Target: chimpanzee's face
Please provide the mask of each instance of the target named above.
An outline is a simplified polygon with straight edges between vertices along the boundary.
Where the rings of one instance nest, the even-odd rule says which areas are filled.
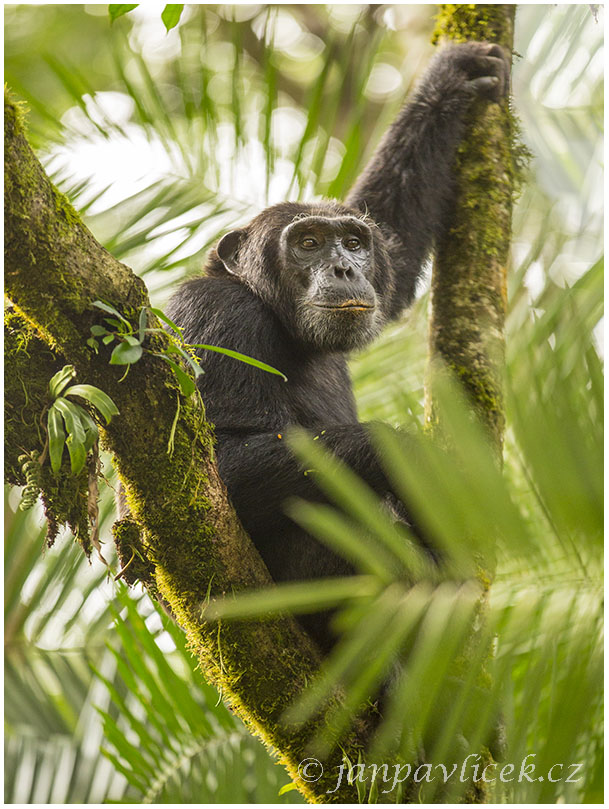
[[[254,220],[247,229],[229,232],[218,244],[217,252],[227,271],[240,277],[271,306],[291,334],[304,344],[322,351],[349,351],[365,345],[379,333],[382,321],[378,297],[372,282],[374,265],[375,236],[370,226],[360,218],[347,212],[324,215],[322,207],[318,206],[282,222],[278,210],[269,209]]]
[[[356,348],[368,342],[378,333],[380,325],[377,296],[371,281],[373,265],[373,245],[371,228],[356,216],[325,217],[312,215],[301,217],[283,229],[279,244],[279,249],[283,272],[296,298],[296,327],[301,339],[323,349],[334,351],[344,351]]]

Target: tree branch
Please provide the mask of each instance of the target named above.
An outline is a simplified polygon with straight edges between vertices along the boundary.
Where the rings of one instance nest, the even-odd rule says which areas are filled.
[[[317,783],[307,784],[298,779],[298,764],[308,754],[307,745],[323,716],[301,728],[281,722],[283,712],[317,671],[320,659],[310,640],[292,618],[276,618],[263,622],[204,623],[200,606],[211,597],[271,585],[269,574],[231,506],[213,460],[213,433],[195,396],[184,398],[164,360],[145,353],[121,382],[125,367],[109,365],[109,350],[96,354],[85,345],[92,325],[101,317],[90,303],[102,297],[137,324],[138,308],[148,304],[144,283],[96,242],[66,199],[53,187],[25,139],[20,105],[5,99],[5,282],[11,303],[42,339],[13,340],[7,359],[8,375],[16,384],[8,388],[9,421],[7,454],[12,478],[19,477],[15,461],[21,442],[37,434],[31,431],[33,415],[39,418],[48,380],[56,368],[54,354],[76,366],[78,381],[93,384],[108,393],[121,412],[103,432],[104,445],[112,453],[128,494],[130,509],[145,538],[156,588],[185,630],[205,672],[253,732],[278,751],[280,759],[308,800],[326,802],[326,790],[335,788],[335,768],[343,758],[339,749],[325,763],[325,774]],[[354,760],[365,739],[365,722],[355,728],[361,738],[343,743]],[[346,785],[331,795],[333,802],[355,801],[355,788]],[[159,351],[168,345],[166,335],[152,336],[152,347]],[[33,390],[37,395],[16,401],[13,392]],[[179,405],[171,451],[167,451]],[[45,367],[49,375],[39,379]]]
[[[512,147],[514,124],[506,101],[499,105],[480,102],[472,109],[464,138],[459,149],[455,172],[457,189],[457,199],[451,227],[437,249],[432,277],[430,339],[430,367],[426,395],[426,417],[429,425],[434,426],[438,418],[435,397],[436,367],[448,367],[462,384],[481,421],[487,428],[497,456],[501,456],[504,426],[503,378],[504,370],[504,324],[507,299],[506,284],[506,269],[511,230],[511,215],[516,167]],[[456,41],[484,40],[499,43],[508,53],[512,53],[515,5],[446,5],[440,6],[435,36]]]
[[[450,226],[436,249],[431,285],[431,308],[429,334],[429,358],[425,395],[426,426],[432,434],[444,441],[441,407],[440,383],[446,371],[460,383],[473,410],[484,427],[497,462],[501,464],[505,422],[504,399],[504,365],[505,351],[504,328],[507,300],[506,268],[510,244],[512,207],[517,169],[518,149],[514,149],[514,123],[507,99],[500,104],[476,103],[469,114],[465,134],[459,147],[455,166],[456,200]],[[478,40],[499,43],[509,55],[513,49],[515,5],[445,4],[440,6],[434,38],[456,41]],[[488,606],[489,572],[481,569],[480,575],[485,591],[480,600],[479,626],[473,633],[479,632]],[[485,804],[489,797],[487,785],[477,782],[472,785],[468,802]],[[502,753],[502,727],[499,719],[492,752]],[[493,760],[484,748],[481,752],[484,761]],[[491,558],[484,560],[485,569],[493,567]]]

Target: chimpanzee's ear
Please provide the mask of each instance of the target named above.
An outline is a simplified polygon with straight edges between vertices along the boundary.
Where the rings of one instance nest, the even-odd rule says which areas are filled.
[[[241,244],[245,237],[245,230],[234,230],[223,236],[216,248],[217,253],[219,257],[228,271],[233,274],[241,275],[241,270],[238,263],[238,254]]]

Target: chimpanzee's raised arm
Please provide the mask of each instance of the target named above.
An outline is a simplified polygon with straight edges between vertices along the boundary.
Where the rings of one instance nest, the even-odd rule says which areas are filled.
[[[206,417],[216,425],[218,467],[239,517],[276,581],[305,580],[354,572],[352,566],[287,517],[284,502],[294,497],[320,501],[325,496],[285,444],[286,431],[297,425],[306,430],[365,481],[411,529],[434,559],[433,537],[426,537],[405,503],[400,503],[364,426],[359,424],[345,354],[369,344],[379,333],[388,317],[396,316],[412,297],[417,277],[450,205],[452,161],[462,130],[464,113],[475,96],[498,101],[507,91],[508,64],[500,48],[480,42],[445,48],[434,60],[413,100],[403,109],[347,200],[349,207],[331,200],[308,203],[284,202],[266,209],[245,225],[224,235],[209,255],[204,277],[188,281],[173,296],[167,311],[190,343],[197,345],[203,370],[197,381],[206,409]],[[335,642],[328,612],[299,617],[303,625],[326,653]],[[284,372],[286,380],[207,349],[209,345],[243,353]],[[367,212],[379,227],[366,220],[359,212]]]
[[[509,90],[509,62],[500,46],[481,42],[470,42],[442,48],[433,59],[413,98],[404,106],[346,199],[347,205],[365,212],[379,225],[388,239],[394,273],[395,292],[387,305],[386,315],[395,317],[412,299],[422,266],[436,238],[445,225],[453,195],[452,169],[456,148],[463,133],[465,112],[477,96],[497,103]]]

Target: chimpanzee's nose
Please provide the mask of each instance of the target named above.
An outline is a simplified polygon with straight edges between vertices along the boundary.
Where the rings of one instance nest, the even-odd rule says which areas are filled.
[[[335,278],[339,279],[348,280],[352,280],[354,276],[354,271],[349,267],[334,266],[333,271]]]

